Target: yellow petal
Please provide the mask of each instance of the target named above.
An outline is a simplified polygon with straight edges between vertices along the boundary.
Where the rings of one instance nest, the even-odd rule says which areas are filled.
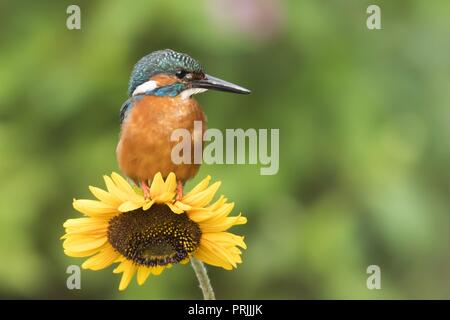
[[[116,207],[120,205],[121,201],[120,199],[106,191],[102,189],[93,186],[89,186],[89,188],[92,194],[99,200],[113,207]]]
[[[96,234],[99,235],[103,233],[106,234],[108,226],[108,219],[83,218],[76,219],[68,219],[63,225],[66,230],[66,234],[80,234],[85,233],[87,236]]]
[[[138,268],[137,275],[137,281],[138,285],[142,285],[147,279],[150,274],[151,274],[151,270],[150,267],[145,267],[141,266]]]
[[[122,273],[124,271],[126,264],[127,262],[128,264],[128,260],[124,259],[120,259],[122,258],[120,257],[119,256],[118,261],[120,261],[119,265],[114,269],[113,268],[113,273],[117,274],[118,273]]]
[[[101,217],[110,216],[118,213],[117,209],[111,206],[99,201],[93,200],[87,200],[82,199],[78,200],[73,200],[73,207],[78,211],[89,216],[94,217]]]
[[[166,203],[166,204],[172,211],[173,212],[177,214],[180,214],[184,212],[184,211],[179,208],[176,206],[170,203]]]
[[[199,223],[204,222],[204,221],[212,218],[213,214],[213,212],[209,210],[205,209],[199,210],[200,209],[195,209],[187,212],[188,217],[193,221]]]
[[[156,203],[158,203],[162,204],[168,202],[173,202],[173,197],[174,199],[175,193],[173,192],[164,192],[159,195],[152,198]]]
[[[208,209],[204,210],[192,210],[188,212],[188,214],[189,218],[196,222],[201,223],[201,222],[210,223],[216,222],[218,223],[226,217],[232,211],[234,207],[234,203],[225,203],[219,208],[214,211]]]
[[[221,207],[223,205],[227,202],[227,198],[226,198],[222,195],[221,195],[218,200],[208,207],[206,208],[212,211],[214,211]]]
[[[185,197],[189,197],[190,196],[198,193],[206,189],[208,186],[211,179],[211,175],[210,177],[209,175],[199,183],[189,192],[185,195]]]
[[[125,290],[128,286],[137,270],[137,266],[128,261],[126,261],[121,264],[125,264],[124,266],[123,273],[119,286],[119,290],[121,291]]]
[[[172,172],[170,172],[166,179],[165,184],[164,192],[175,192],[176,190],[177,185],[176,178],[175,174]]]
[[[126,201],[119,206],[118,210],[122,212],[127,212],[132,211],[138,209],[142,207],[142,203],[139,203],[131,201]]]
[[[236,261],[236,263],[242,263],[241,253],[242,253],[237,247],[233,246],[234,247],[227,248],[228,251],[234,261]]]
[[[64,252],[67,256],[72,257],[85,257],[90,256],[98,252],[101,248],[100,246],[100,248],[90,249],[92,250],[78,251],[73,251],[65,249]]]
[[[82,264],[82,268],[84,269],[99,270],[107,267],[113,263],[117,258],[119,254],[110,246],[108,246],[104,248],[106,249],[102,249],[97,255],[93,256],[87,260]]]
[[[128,194],[132,195],[136,194],[135,193],[131,185],[120,175],[114,172],[111,175],[111,177],[113,181],[119,189]]]
[[[220,257],[215,253],[211,251],[212,250],[203,246],[202,246],[195,252],[194,256],[199,259],[206,263],[214,266],[221,267],[227,270],[231,270],[232,268],[231,264],[221,257]]]
[[[145,211],[151,208],[151,207],[154,203],[154,201],[148,201],[148,200],[144,203],[143,208],[144,212]]]
[[[194,194],[190,196],[183,197],[182,202],[186,204],[190,205],[193,207],[203,207],[205,206],[211,201],[221,184],[220,180],[219,182],[216,182],[209,187],[205,190],[201,192]]]
[[[107,234],[108,227],[97,227],[93,226],[95,227],[88,227],[73,229],[66,229],[66,235],[61,239],[64,239],[75,236],[80,236],[98,238],[103,236]]]
[[[241,216],[241,212],[238,217],[235,218],[237,218],[235,223],[233,224],[236,225],[242,225],[247,223],[247,218],[243,216]]]
[[[181,210],[186,211],[191,210],[192,208],[192,207],[179,201],[176,201],[174,204],[175,206]]]
[[[63,248],[69,251],[76,252],[86,251],[95,249],[99,248],[106,243],[107,239],[106,235],[105,237],[97,238],[85,237],[79,238],[71,237],[67,239],[63,242]]]
[[[222,246],[218,243],[209,241],[205,239],[202,239],[202,247],[208,249],[212,252],[217,256],[220,257],[225,260],[235,268],[237,267],[236,262],[233,258],[231,254],[226,247]]]
[[[220,207],[213,211],[212,220],[217,220],[222,219],[228,216],[234,208],[235,204],[233,202],[231,203],[226,203],[224,204]]]
[[[203,222],[200,223],[200,226],[203,233],[212,233],[225,231],[235,225],[244,224],[248,221],[245,217],[238,216],[236,217],[228,217],[214,223],[209,221]],[[197,222],[195,219],[191,219],[196,222]]]
[[[87,218],[82,218],[70,219],[66,220],[63,225],[64,228],[80,228],[88,226],[107,225],[108,221],[107,219],[103,219],[89,218],[85,217]]]
[[[165,185],[164,186],[164,181],[160,172],[158,172],[154,177],[152,181],[152,183],[150,187],[150,196],[153,200],[154,199],[163,193]]]
[[[104,175],[103,177],[109,193],[118,198],[123,202],[124,201],[131,200],[128,198],[130,198],[129,194],[128,194],[120,189],[121,188],[117,187],[113,180],[108,176]]]
[[[235,234],[228,232],[217,232],[213,233],[206,233],[202,234],[202,240],[204,239],[210,242],[211,243],[225,244],[229,244],[236,245],[244,249],[248,248],[247,247],[244,241],[244,237],[235,235]]]
[[[156,267],[151,267],[151,271],[153,275],[160,275],[165,268],[164,266],[154,266]]]

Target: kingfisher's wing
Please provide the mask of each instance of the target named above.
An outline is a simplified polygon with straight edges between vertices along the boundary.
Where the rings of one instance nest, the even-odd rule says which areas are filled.
[[[132,98],[129,98],[123,103],[120,109],[120,124],[122,124],[127,117],[133,106],[133,103]]]

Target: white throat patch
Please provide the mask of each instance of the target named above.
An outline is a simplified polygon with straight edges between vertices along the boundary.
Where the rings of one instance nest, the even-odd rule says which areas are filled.
[[[193,88],[185,90],[180,93],[180,97],[184,100],[190,98],[192,95],[205,92],[208,89],[200,88]]]
[[[142,94],[146,92],[151,91],[157,88],[157,82],[152,80],[150,80],[140,85],[134,90],[132,95],[134,96],[138,94]]]

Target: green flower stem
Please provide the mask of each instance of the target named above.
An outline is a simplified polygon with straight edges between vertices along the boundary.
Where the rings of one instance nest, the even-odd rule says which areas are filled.
[[[216,300],[215,296],[209,277],[208,277],[206,269],[203,263],[199,260],[193,257],[190,260],[193,268],[198,279],[200,288],[202,289],[204,300]]]

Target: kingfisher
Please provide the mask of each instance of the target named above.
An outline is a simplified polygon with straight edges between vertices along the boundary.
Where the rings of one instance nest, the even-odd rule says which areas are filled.
[[[199,104],[192,96],[209,90],[215,90],[240,94],[250,94],[249,90],[237,85],[206,74],[201,64],[187,54],[167,49],[153,52],[143,57],[135,64],[130,77],[128,88],[128,98],[123,104],[120,110],[120,121],[121,125],[120,136],[116,152],[119,167],[123,173],[141,187],[146,198],[150,196],[149,182],[159,171],[165,179],[173,171],[177,178],[177,199],[181,199],[185,182],[195,176],[199,169],[200,164],[195,164],[193,160],[188,163],[175,164],[171,158],[172,150],[178,142],[171,140],[172,132],[177,129],[185,129],[190,132],[192,139],[201,139],[201,141],[192,141],[191,155],[195,154],[193,145],[203,144],[203,134],[206,129],[206,117]],[[202,134],[194,133],[194,121],[201,121]]]

